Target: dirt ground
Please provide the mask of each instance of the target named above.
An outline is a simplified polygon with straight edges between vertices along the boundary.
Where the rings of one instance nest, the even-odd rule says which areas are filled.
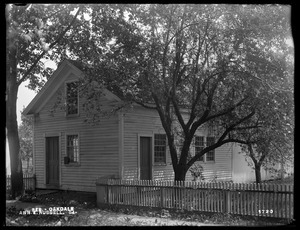
[[[90,209],[88,210],[77,210],[76,214],[70,215],[57,216],[53,215],[19,215],[17,218],[17,215],[7,215],[6,220],[6,224],[9,226],[144,226],[163,226],[165,225],[170,226],[187,225],[192,226],[196,226],[213,225],[192,221],[173,220],[169,218],[151,217],[145,217],[134,215],[129,215],[120,213],[116,213],[109,211],[98,209]]]
[[[227,214],[208,214],[191,212],[187,212],[179,210],[173,210],[133,207],[128,207],[114,206],[103,208],[96,207],[96,193],[90,193],[57,191],[52,193],[42,192],[24,196],[18,201],[6,201],[6,217],[5,224],[8,226],[144,226],[219,226],[237,225],[241,226],[284,225],[288,223],[282,220],[277,220],[250,218],[245,218],[234,216]],[[65,208],[59,214],[59,209]],[[58,213],[54,213],[57,209]]]

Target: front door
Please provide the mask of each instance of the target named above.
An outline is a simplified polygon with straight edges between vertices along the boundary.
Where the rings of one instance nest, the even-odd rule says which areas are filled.
[[[46,183],[50,185],[59,185],[59,137],[46,137]]]
[[[152,174],[151,154],[151,137],[140,137],[140,180],[151,180]]]

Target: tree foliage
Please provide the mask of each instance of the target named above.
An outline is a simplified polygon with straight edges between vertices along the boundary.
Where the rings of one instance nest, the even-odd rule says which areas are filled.
[[[7,94],[10,95],[9,85],[18,87],[24,81],[29,80],[29,89],[39,89],[46,80],[40,75],[49,76],[50,71],[43,68],[42,57],[57,62],[65,58],[75,59],[81,63],[85,76],[80,84],[81,92],[86,97],[85,110],[91,115],[86,119],[96,123],[101,108],[98,102],[104,87],[121,97],[124,101],[124,105],[118,105],[115,110],[127,105],[135,103],[158,112],[164,129],[166,133],[176,180],[184,180],[186,173],[198,158],[210,151],[227,143],[239,141],[239,131],[244,130],[256,130],[261,124],[255,122],[263,113],[260,109],[272,102],[272,98],[284,82],[290,82],[288,90],[292,87],[291,55],[285,55],[290,51],[285,42],[290,33],[288,8],[283,6],[221,5],[159,5],[155,4],[137,5],[107,5],[103,4],[91,5],[77,5],[29,5],[22,8],[11,5],[7,8],[7,56],[8,76]],[[206,125],[215,128],[216,143],[207,147],[195,156],[190,156],[189,151],[195,132]],[[270,111],[277,114],[277,110],[270,106]],[[183,143],[179,150],[176,146],[177,142]],[[280,95],[277,100],[282,100]]]
[[[284,169],[293,163],[294,155],[293,148],[294,126],[294,108],[292,91],[290,91],[286,81],[285,84],[280,86],[282,88],[274,90],[268,94],[268,100],[263,101],[263,96],[261,96],[261,100],[257,107],[257,114],[253,119],[249,121],[249,125],[259,124],[258,128],[250,130],[239,130],[234,134],[241,140],[242,148],[246,153],[247,158],[250,160],[249,164],[255,169],[256,175],[256,182],[261,182],[260,168],[262,167],[274,173],[279,172],[276,169],[276,165],[280,164],[282,168],[280,169],[281,173],[284,173]]]
[[[27,172],[31,172],[31,170],[29,167],[29,163],[33,156],[33,130],[32,117],[27,117],[23,115],[21,115],[21,122],[22,122],[19,126],[18,130],[20,142],[20,150],[21,158],[22,160],[27,162]]]
[[[8,4],[6,7],[6,98],[6,125],[11,164],[12,197],[14,198],[22,192],[23,187],[22,168],[16,111],[16,105],[18,88],[23,82],[28,82],[28,88],[35,90],[39,90],[51,74],[52,70],[45,67],[44,63],[47,59],[55,62],[66,56],[65,51],[67,45],[73,42],[72,40],[66,41],[65,38],[66,33],[74,26],[79,29],[81,28],[81,23],[76,17],[83,14],[83,5],[52,5],[36,4],[20,5]]]
[[[7,50],[17,49],[16,58],[18,60],[17,67],[17,81],[18,85],[29,79],[28,88],[35,90],[39,90],[51,75],[53,71],[49,68],[45,68],[44,63],[46,59],[58,62],[65,56],[63,56],[67,38],[64,34],[72,27],[76,27],[81,22],[74,15],[73,11],[78,10],[79,6],[75,4],[69,5],[65,5],[51,4],[47,5],[41,4],[28,4],[30,5],[23,6],[7,5],[6,9],[7,15],[6,17],[8,26],[7,37]]]
[[[255,130],[260,127],[259,122],[254,122],[264,113],[259,109],[272,103],[273,97],[284,82],[291,81],[291,74],[288,70],[288,61],[284,57],[289,49],[285,41],[290,33],[288,8],[283,6],[219,5],[119,5],[91,6],[91,14],[89,34],[92,39],[87,41],[88,47],[94,47],[87,52],[74,49],[69,51],[88,67],[85,72],[87,76],[87,84],[97,83],[120,95],[125,101],[138,104],[146,108],[157,110],[166,133],[176,180],[184,180],[187,171],[197,159],[209,151],[230,142],[239,142],[237,133],[241,130]],[[204,126],[210,126],[215,127],[216,142],[212,146],[208,146],[195,156],[189,157],[189,150],[196,130]],[[182,149],[177,149],[175,144],[180,138],[182,143]],[[271,107],[270,111],[277,114],[275,108],[282,109],[278,107]]]
[[[256,36],[260,39],[257,56],[253,56],[250,50],[247,54],[251,64],[254,60],[255,76],[260,82],[253,91],[254,95],[252,102],[256,109],[256,114],[246,122],[248,126],[259,126],[254,129],[243,130],[245,129],[236,130],[232,135],[239,139],[243,149],[247,154],[247,159],[251,166],[255,169],[257,182],[261,181],[260,169],[263,167],[269,171],[276,171],[274,166],[280,163],[283,167],[293,163],[294,110],[293,89],[294,60],[293,47],[287,43],[287,38],[291,38],[288,22],[288,9],[283,7],[278,7],[274,9],[269,8],[265,11],[270,15],[274,15],[277,11],[280,16],[273,21],[265,15],[261,16],[263,23],[268,23],[273,26],[279,26],[267,36]],[[254,29],[261,34],[268,35],[267,28],[263,27],[264,31],[258,28]],[[271,62],[268,66],[262,57]]]

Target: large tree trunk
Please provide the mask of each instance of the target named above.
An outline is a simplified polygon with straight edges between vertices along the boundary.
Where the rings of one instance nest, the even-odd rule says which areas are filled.
[[[185,181],[186,173],[187,172],[184,168],[184,167],[181,166],[180,168],[179,164],[174,172],[175,173],[175,177],[174,180],[177,181]]]
[[[255,175],[256,179],[256,183],[261,183],[261,163],[258,161],[256,159],[254,155],[254,151],[252,147],[252,144],[248,144],[248,149],[250,153],[250,157],[252,160],[254,164]]]
[[[7,136],[9,147],[10,158],[11,170],[11,194],[13,199],[17,196],[22,195],[23,183],[22,165],[21,160],[19,154],[20,147],[19,143],[18,128],[16,116],[16,102],[14,103],[12,102],[17,100],[16,99],[14,100],[7,100],[7,115],[6,120]],[[10,96],[14,97],[13,95]]]
[[[261,169],[260,165],[257,165],[256,163],[255,167],[255,171],[256,183],[261,183]]]
[[[186,174],[189,168],[189,167],[187,164],[188,156],[190,147],[192,140],[192,136],[185,138],[182,148],[180,152],[181,152],[181,154],[179,158],[179,162],[177,166],[174,171],[175,175],[175,181],[185,181]]]
[[[17,70],[16,51],[16,47],[10,50],[8,57],[7,70],[6,95],[6,122],[7,136],[9,148],[11,169],[11,194],[13,199],[18,196],[22,194],[23,188],[23,181],[22,164],[19,151],[20,150],[20,146],[18,133],[18,129],[16,108],[18,88],[17,79]]]

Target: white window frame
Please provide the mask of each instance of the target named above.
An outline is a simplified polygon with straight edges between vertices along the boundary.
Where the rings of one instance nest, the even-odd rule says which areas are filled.
[[[215,156],[216,158],[215,153],[215,149],[214,149],[210,151],[214,152],[213,153],[214,159],[212,160],[207,160],[207,156],[209,152],[208,152],[204,155],[206,155],[206,162],[215,162]],[[214,142],[215,144],[215,139],[217,139],[213,136],[208,136],[210,137],[206,137],[206,147],[207,146],[208,146],[207,142],[208,143],[207,139],[210,138],[214,138]]]
[[[80,151],[80,137],[79,133],[66,133],[65,136],[65,156],[68,157],[69,157],[68,154],[68,136],[78,135],[76,136],[78,136],[78,161],[76,162],[69,162],[69,164],[63,164],[66,166],[80,166],[80,157],[81,159],[80,154],[81,156]]]
[[[154,133],[153,136],[153,161],[154,165],[167,165],[167,137],[165,133]],[[155,162],[155,145],[156,147],[155,142],[155,135],[164,135],[165,137],[165,151],[164,153],[165,157],[165,162]]]
[[[67,85],[71,83],[75,83],[79,81],[77,80],[68,80],[70,81],[65,81],[65,108],[66,106],[65,115],[67,117],[72,117],[76,116],[75,117],[79,116],[79,92],[77,92],[77,113],[75,114],[68,114],[68,110],[67,97]]]
[[[207,138],[211,138],[210,137],[215,139],[215,136],[210,136],[206,137],[208,136],[195,135],[194,138],[194,157],[196,154],[196,137],[203,137],[203,148],[204,148],[208,147],[207,142]],[[216,149],[212,150],[214,153],[214,160],[207,160],[207,156],[208,152],[202,156],[203,158],[203,160],[198,160],[195,162],[210,163],[215,163],[216,153],[215,154],[215,150]]]
[[[205,136],[195,135],[194,138],[194,157],[196,154],[196,147],[203,147],[204,150],[205,146]],[[196,138],[198,137],[202,137],[203,139],[203,146],[196,146]],[[198,162],[205,162],[205,157],[206,153],[203,157],[202,155],[202,160],[195,160]]]

